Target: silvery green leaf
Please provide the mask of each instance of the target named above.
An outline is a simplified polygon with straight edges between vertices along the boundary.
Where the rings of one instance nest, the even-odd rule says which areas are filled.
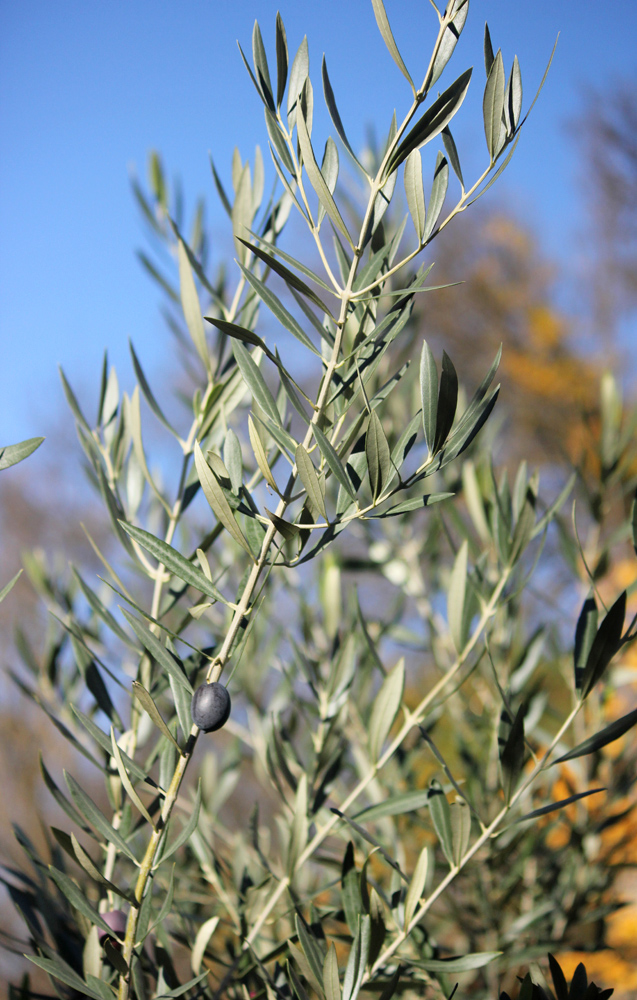
[[[405,678],[404,658],[401,658],[385,679],[373,703],[368,729],[369,739],[369,751],[372,762],[376,762],[379,758],[384,744],[398,714],[402,700]]]
[[[314,424],[312,430],[319,448],[330,470],[348,495],[352,501],[356,501],[356,493],[344,467],[335,449],[324,433]]]
[[[521,823],[545,815],[563,808],[590,795],[599,793],[607,789],[600,787],[571,795],[567,798],[560,800],[556,802],[552,802],[545,806],[534,810],[516,820],[515,823]],[[568,754],[552,763],[557,763],[570,758],[573,754]]]
[[[18,463],[25,459],[43,443],[45,437],[36,437],[22,441],[17,444],[0,447],[0,471]]]
[[[312,461],[303,445],[299,444],[296,449],[295,460],[300,478],[311,502],[326,520],[327,516],[325,505],[324,486],[324,480],[322,486]]]
[[[367,966],[371,936],[371,922],[369,914],[366,914],[359,919],[358,931],[353,942],[345,972],[343,984],[343,1000],[355,1000],[359,993]]]
[[[334,290],[311,269],[277,245],[270,243],[262,238],[259,234],[252,232],[252,236],[256,238],[268,250],[263,251],[264,255],[261,259],[270,267],[272,267],[272,259],[280,258],[305,275],[330,294],[334,294]],[[303,288],[296,289],[296,285],[290,284],[290,289],[294,298],[298,301],[296,292],[305,289],[304,294],[308,294],[310,290],[303,286]],[[316,304],[320,304],[324,313],[326,310],[319,299]],[[281,272],[277,272],[284,278],[286,276]],[[272,270],[277,270],[273,266]],[[287,269],[284,269],[287,275]]]
[[[421,155],[419,149],[415,149],[406,157],[404,169],[404,182],[406,197],[410,215],[414,226],[419,244],[421,244],[425,229],[425,204]]]
[[[379,30],[389,52],[396,65],[407,80],[415,95],[415,86],[397,47],[389,22],[383,2],[383,0],[372,0],[374,12]]]
[[[191,968],[194,974],[198,975],[200,971],[202,961],[210,940],[215,931],[220,919],[220,916],[214,916],[203,922],[197,932],[191,954]]]
[[[300,114],[297,117],[297,132],[304,165],[311,184],[325,211],[336,228],[341,232],[353,249],[354,244],[330,190],[316,161],[306,121],[304,115]]]
[[[389,816],[400,815],[426,807],[428,803],[428,792],[424,790],[418,790],[391,796],[378,804],[365,808],[353,817],[358,821],[371,822]]]
[[[288,128],[291,130],[295,123],[299,97],[309,73],[309,55],[307,37],[305,35],[295,56],[290,73],[287,108]]]
[[[449,128],[445,127],[442,131],[442,138],[446,153],[452,168],[461,184],[462,191],[464,191],[464,183],[457,148],[451,132]]]
[[[209,970],[205,970],[205,971],[187,982],[169,991],[161,991],[161,1000],[172,1000],[179,997],[204,981],[209,975]]]
[[[241,447],[238,437],[234,430],[231,427],[228,431],[224,444],[224,460],[230,479],[233,492],[239,494],[243,481],[243,469]]]
[[[164,862],[182,846],[187,843],[197,827],[198,823],[202,796],[201,785],[201,781],[199,781],[195,798],[190,817],[180,833],[175,840],[166,850],[161,857],[161,862]]]
[[[513,133],[517,127],[520,118],[522,103],[522,87],[521,74],[517,54],[514,58],[512,69],[506,88],[504,102],[504,112],[507,128],[507,132],[509,135]]]
[[[407,932],[413,916],[424,893],[429,864],[429,850],[426,846],[421,850],[406,896],[404,906],[404,919],[403,928]]]
[[[484,42],[484,53],[485,71],[488,79],[494,60],[494,54],[490,34],[487,23],[485,21]]]
[[[483,98],[483,109],[484,127],[487,146],[491,162],[495,160],[504,142],[506,131],[506,127],[503,117],[504,109],[505,75],[501,51],[498,50],[488,76]]]
[[[139,360],[134,349],[132,341],[129,340],[129,347],[131,354],[134,370],[141,390],[150,408],[163,425],[175,436],[178,436],[166,418],[157,402],[148,382]]]
[[[170,653],[156,635],[152,632],[139,620],[124,609],[121,610],[142,644],[159,666],[163,670],[192,695],[193,689],[184,671],[183,665],[177,657]]]
[[[332,807],[331,811],[342,819],[364,840],[371,844],[385,860],[388,864],[400,877],[404,882],[408,883],[408,878],[402,871],[398,864],[385,849],[380,842],[358,823],[354,820],[348,817],[336,808]]]
[[[115,830],[90,797],[70,774],[64,771],[64,777],[72,799],[75,806],[89,824],[108,841],[116,847],[139,867],[134,855],[128,845],[119,832]]]
[[[14,586],[24,570],[20,569],[15,575],[0,591],[0,603],[4,599]]]
[[[349,840],[341,867],[341,897],[347,924],[353,938],[357,932],[359,919],[364,914],[361,892],[361,875],[355,865],[353,841]]]
[[[400,436],[392,451],[391,458],[392,465],[399,470],[405,462],[406,458],[416,441],[417,437],[418,428],[421,422],[421,412],[419,411],[409,422],[407,426]]]
[[[24,956],[33,964],[47,973],[47,974],[75,990],[82,996],[88,996],[96,1000],[104,1000],[101,992],[92,987],[58,956],[52,959],[31,955]]]
[[[382,518],[397,516],[406,512],[430,506],[448,499],[454,496],[455,494],[447,492],[446,493],[430,494],[415,498],[409,499],[389,508],[378,515],[366,515]]]
[[[517,786],[524,763],[525,745],[524,727],[525,705],[521,705],[512,721],[509,719],[510,729],[506,740],[500,748],[500,762],[502,771],[503,785],[505,800],[508,804]]]
[[[71,878],[50,864],[48,870],[51,877],[61,891],[74,908],[79,912],[92,924],[111,934],[112,931],[101,915],[90,904],[81,890]]]
[[[307,926],[298,911],[295,916],[295,925],[305,961],[300,967],[304,975],[312,987],[320,996],[322,992],[321,988],[324,957],[323,947]]]
[[[426,224],[422,242],[426,243],[434,232],[443,207],[448,187],[449,173],[448,163],[445,157],[439,152],[437,158],[427,212]]]
[[[445,959],[428,959],[415,961],[414,964],[428,971],[436,973],[455,973],[469,971],[484,967],[502,954],[499,950],[495,952],[473,953],[461,957]]]
[[[294,816],[292,822],[286,865],[286,869],[289,877],[293,876],[299,858],[307,843],[308,826],[307,811],[307,774],[303,773],[298,782],[294,806]]]
[[[466,643],[470,623],[467,619],[466,611],[467,599],[468,543],[465,538],[457,554],[450,577],[447,595],[447,615],[450,633],[457,652],[461,653]]]
[[[294,164],[286,142],[276,118],[266,106],[264,109],[265,118],[268,135],[276,153],[282,164],[293,178],[295,174]],[[282,178],[287,186],[289,183],[283,176]],[[293,197],[296,202],[296,197],[290,188]],[[299,204],[299,210],[304,211],[300,206]]]
[[[586,698],[592,689],[602,677],[611,660],[618,651],[621,645],[621,637],[625,615],[627,595],[625,590],[610,609],[598,629],[590,649],[582,675],[582,698]]]
[[[321,164],[320,170],[329,191],[333,195],[337,185],[339,170],[339,159],[337,147],[330,136],[326,141],[323,158]],[[318,225],[320,226],[326,211],[322,203],[319,207],[318,220]]]
[[[450,866],[453,867],[455,863],[453,849],[453,832],[451,822],[451,813],[449,804],[440,783],[434,779],[429,785],[429,808],[433,824],[444,854]]]
[[[238,524],[221,486],[217,478],[203,456],[198,441],[194,448],[195,463],[198,476],[207,500],[217,519],[226,529],[238,544],[252,557],[252,552]]]
[[[280,13],[277,11],[276,22],[276,48],[277,70],[277,91],[276,104],[278,110],[281,105],[285,91],[288,69],[288,48],[285,28]]]
[[[117,743],[113,727],[111,726],[111,748],[112,757],[115,762],[118,773],[124,789],[128,797],[153,830],[155,826],[151,816],[136,791],[131,781],[123,761],[121,752]],[[189,732],[189,726],[187,732]]]
[[[271,109],[275,109],[267,59],[260,29],[257,21],[255,20],[252,37],[252,43],[253,59],[255,74],[264,100]]]
[[[427,342],[423,340],[420,363],[420,387],[423,428],[426,442],[430,455],[434,455],[434,442],[436,438],[436,432],[438,405],[438,374],[435,360]]]
[[[120,522],[124,530],[136,541],[146,549],[173,574],[186,583],[194,587],[207,596],[226,604],[229,603],[218,590],[206,577],[200,570],[171,546],[142,529],[132,525]]]
[[[247,251],[242,239],[249,232],[253,216],[253,203],[250,167],[247,161],[241,172],[231,214],[235,246],[238,260],[244,264],[247,257]]]
[[[332,318],[329,310],[317,295],[306,284],[283,265],[270,253],[254,245],[241,240],[258,257],[270,268],[281,277],[291,289],[300,292],[321,309],[324,313]],[[328,290],[330,289],[323,282],[310,272],[312,278],[315,282]],[[275,252],[286,259],[290,259],[288,255],[284,253],[277,247]],[[299,267],[305,273],[308,269],[304,267]]]
[[[140,682],[134,681],[132,685],[132,690],[134,695],[162,734],[168,741],[170,745],[174,746],[181,755],[182,750],[175,738],[166,724],[151,695]]]
[[[469,69],[462,74],[426,111],[394,151],[389,160],[387,167],[388,174],[394,171],[406,158],[412,150],[421,146],[435,138],[456,114],[465,98],[473,69]]]
[[[373,501],[375,503],[389,479],[392,470],[390,450],[381,422],[375,410],[370,415],[365,440],[365,452]]]
[[[242,271],[246,279],[253,288],[259,297],[284,327],[298,340],[316,356],[321,355],[293,315],[287,310],[278,297],[267,285],[246,268],[242,267]]]
[[[240,342],[232,341],[232,349],[242,375],[254,398],[263,412],[276,424],[282,426],[281,418],[275,401],[254,358],[246,348]]]
[[[218,175],[211,154],[210,156],[210,164],[216,189],[223,206],[228,216],[231,218],[232,213],[232,209],[231,205],[221,181]]]
[[[469,0],[460,0],[455,3],[456,13],[444,32],[433,66],[431,78],[428,82],[428,90],[437,81],[450,59],[463,28],[467,17],[469,6]]]
[[[342,996],[337,956],[334,942],[331,942],[326,955],[323,967],[323,986],[325,994],[325,1000],[341,1000]]]
[[[458,867],[465,854],[469,844],[471,829],[471,812],[466,802],[459,798],[450,806],[451,818],[454,862]]]
[[[338,135],[349,154],[360,169],[367,173],[359,160],[354,153],[346,135],[336,103],[327,68],[325,57],[323,55],[322,70],[322,77],[325,101],[331,118]]]
[[[448,354],[443,350],[441,376],[438,391],[436,422],[436,432],[433,447],[433,454],[438,453],[444,445],[452,428],[456,412],[458,395],[458,380],[455,368]]]
[[[210,360],[206,341],[200,304],[190,263],[183,242],[178,240],[178,254],[181,301],[185,320],[193,343],[206,368],[210,367]]]

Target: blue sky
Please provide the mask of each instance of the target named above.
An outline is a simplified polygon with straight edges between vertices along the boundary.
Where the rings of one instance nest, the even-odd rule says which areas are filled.
[[[408,106],[409,89],[383,47],[368,0],[235,0],[234,4],[207,0],[0,0],[0,346],[1,350],[0,445],[48,431],[64,405],[56,369],[59,363],[85,394],[96,384],[105,347],[126,388],[133,386],[126,342],[132,337],[150,377],[170,361],[172,347],[157,310],[159,296],[133,256],[145,239],[128,181],[132,169],[145,179],[148,150],[160,151],[169,175],[181,174],[188,203],[205,193],[213,233],[223,255],[232,245],[209,178],[208,151],[228,184],[233,147],[252,157],[256,141],[268,153],[262,108],[237,52],[237,37],[248,54],[255,15],[260,22],[269,56],[274,63],[274,18],[280,8],[292,51],[307,32],[315,92],[320,95],[320,61],[325,51],[334,90],[352,145],[361,148],[369,122],[384,134],[393,110]],[[516,52],[521,62],[526,107],[535,90],[559,30],[561,36],[549,79],[496,197],[503,197],[532,225],[546,252],[566,262],[583,252],[579,167],[567,124],[581,108],[585,87],[604,89],[618,75],[635,75],[637,4],[609,5],[582,0],[472,0],[467,26],[442,84],[446,85],[470,64],[475,66],[474,82],[455,131],[466,175],[480,168],[485,154],[480,109],[483,82],[482,33],[487,19],[495,47],[501,46],[507,68]],[[414,78],[422,76],[436,28],[435,14],[427,0],[385,0],[396,39]],[[330,128],[325,114],[316,118],[315,133],[323,140]]]

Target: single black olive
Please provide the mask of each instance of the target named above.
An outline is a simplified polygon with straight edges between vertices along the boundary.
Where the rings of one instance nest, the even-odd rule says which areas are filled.
[[[194,693],[191,705],[191,714],[193,722],[203,731],[207,733],[215,731],[223,727],[229,718],[231,707],[231,700],[227,689],[219,682],[203,683]]]

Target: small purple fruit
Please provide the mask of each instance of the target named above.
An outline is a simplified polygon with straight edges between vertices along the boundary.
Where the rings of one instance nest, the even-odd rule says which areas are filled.
[[[122,910],[114,910],[101,914],[103,921],[110,927],[114,934],[121,938],[125,937],[127,918],[126,913]],[[98,928],[98,937],[99,943],[103,945],[106,939],[113,941],[117,940],[110,937],[102,928]]]
[[[194,724],[206,733],[213,732],[223,727],[229,718],[231,707],[231,700],[227,689],[219,682],[203,683],[194,693],[191,705],[191,714]]]

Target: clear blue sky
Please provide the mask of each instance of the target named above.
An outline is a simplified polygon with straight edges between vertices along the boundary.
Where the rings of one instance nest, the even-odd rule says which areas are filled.
[[[202,192],[207,195],[213,229],[223,250],[232,246],[209,179],[208,150],[227,181],[233,147],[252,157],[256,141],[268,153],[262,108],[241,62],[236,40],[250,53],[253,20],[258,16],[270,58],[274,61],[274,18],[280,8],[293,52],[306,32],[310,43],[311,71],[317,97],[321,96],[320,63],[324,51],[341,113],[354,148],[362,146],[368,122],[384,133],[394,107],[406,107],[408,88],[382,45],[369,0],[234,0],[0,0],[0,445],[47,431],[63,404],[56,367],[60,363],[78,386],[95,387],[105,347],[127,387],[133,385],[126,344],[131,336],[151,377],[170,355],[171,343],[157,312],[158,295],[133,256],[143,241],[142,227],[130,193],[129,170],[144,176],[149,148],[160,150],[169,174],[180,173],[189,204]],[[469,173],[483,161],[484,139],[479,117],[483,82],[482,33],[488,19],[495,48],[501,45],[507,68],[516,52],[521,62],[526,107],[539,81],[558,31],[562,33],[551,73],[501,188],[507,199],[532,224],[546,251],[563,260],[585,251],[578,239],[580,201],[575,147],[565,127],[580,108],[585,86],[603,88],[618,75],[635,75],[637,4],[612,5],[586,0],[472,0],[468,23],[449,71],[476,66],[475,80],[455,134]],[[437,24],[428,0],[385,0],[397,42],[414,77],[420,78]],[[314,125],[322,140],[329,127],[324,115]]]

